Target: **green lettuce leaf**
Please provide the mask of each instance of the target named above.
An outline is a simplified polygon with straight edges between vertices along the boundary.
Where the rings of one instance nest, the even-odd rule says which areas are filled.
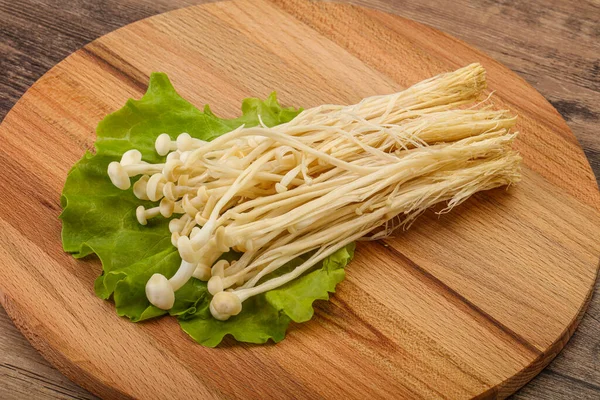
[[[181,260],[176,249],[171,244],[168,220],[160,216],[152,219],[146,226],[139,225],[135,217],[136,206],[152,207],[154,203],[139,201],[130,190],[122,191],[112,185],[106,171],[109,163],[119,159],[124,152],[134,148],[140,150],[146,162],[163,162],[164,158],[157,155],[154,149],[154,141],[159,134],[168,133],[174,140],[182,131],[202,140],[210,140],[243,124],[247,127],[259,125],[259,117],[266,126],[273,126],[290,121],[299,113],[298,109],[280,107],[274,92],[264,101],[254,98],[245,99],[242,104],[242,116],[234,119],[220,119],[206,106],[202,112],[179,96],[165,74],[155,73],[151,75],[147,93],[139,100],[129,100],[123,108],[109,115],[97,127],[96,154],[88,153],[69,171],[62,195],[62,237],[64,250],[78,258],[96,254],[102,262],[103,271],[96,281],[94,287],[96,294],[103,299],[113,298],[118,315],[127,317],[136,323],[168,313],[150,305],[145,296],[145,284],[152,274],[159,273],[169,277],[175,273]],[[211,297],[206,288],[206,283],[193,278],[176,293],[175,306],[168,312],[178,318],[183,329],[198,342],[207,346],[217,346],[225,335],[230,334],[240,341],[263,343],[270,338],[277,342],[283,338],[290,321],[305,322],[313,316],[313,300],[326,299],[344,277],[344,267],[352,258],[353,246],[348,246],[329,257],[313,270],[285,286],[245,301],[243,312],[227,321],[219,321],[211,317],[208,307]],[[231,259],[239,256],[232,253],[224,256]]]
[[[285,337],[285,332],[291,321],[300,323],[311,319],[314,312],[312,304],[315,300],[329,300],[328,292],[334,292],[336,285],[344,279],[345,275],[344,268],[353,257],[354,249],[354,243],[339,250],[327,258],[311,272],[296,279],[281,287],[251,298],[244,302],[242,312],[226,321],[215,320],[210,313],[208,302],[203,303],[189,319],[180,319],[180,324],[183,330],[199,343],[209,347],[213,347],[220,343],[225,335],[230,334],[238,341],[254,343],[265,343],[269,338],[277,343]],[[278,271],[278,275],[290,269],[285,266]]]

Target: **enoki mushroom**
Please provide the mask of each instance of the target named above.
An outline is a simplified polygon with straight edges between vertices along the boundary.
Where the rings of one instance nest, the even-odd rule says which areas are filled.
[[[517,134],[510,131],[515,123],[514,115],[477,104],[471,108],[486,87],[485,70],[477,63],[456,71],[431,78],[399,93],[367,98],[351,106],[324,105],[304,111],[291,122],[274,127],[240,127],[207,143],[182,132],[174,141],[165,133],[156,139],[156,152],[167,157],[164,164],[145,164],[139,151],[131,150],[124,154],[121,161],[109,164],[108,173],[114,185],[123,190],[131,188],[130,177],[142,175],[132,187],[138,199],[161,202],[154,208],[137,207],[136,214],[139,223],[145,225],[149,219],[161,215],[167,219],[177,214],[169,223],[173,245],[177,247],[182,260],[179,270],[171,278],[155,273],[146,284],[146,294],[150,302],[161,309],[170,309],[174,303],[174,293],[193,277],[207,281],[208,290],[213,296],[209,309],[215,318],[225,320],[239,313],[246,299],[290,282],[342,247],[360,238],[381,239],[398,227],[408,225],[427,208],[445,201],[447,212],[477,192],[517,182],[520,178],[520,156],[510,148]],[[303,262],[290,272],[274,277],[270,274],[303,254]],[[240,259],[230,263],[219,258],[231,249],[243,253]]]

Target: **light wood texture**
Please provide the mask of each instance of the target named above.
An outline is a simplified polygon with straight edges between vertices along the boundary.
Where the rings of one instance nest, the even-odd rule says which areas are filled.
[[[600,251],[598,193],[591,171],[569,128],[549,104],[520,78],[488,57],[443,34],[410,21],[365,9],[294,2],[259,3],[235,2],[177,11],[137,23],[90,44],[45,75],[9,114],[0,129],[3,201],[0,207],[0,284],[6,309],[31,342],[69,377],[103,396],[239,396],[338,397],[345,392],[349,397],[382,396],[389,390],[398,397],[435,397],[506,396],[531,378],[562,348],[583,312],[593,286]],[[330,303],[320,303],[315,320],[293,328],[285,341],[277,346],[228,345],[212,351],[193,344],[169,319],[138,326],[116,318],[111,304],[92,297],[92,281],[100,270],[97,262],[74,261],[60,251],[57,199],[67,170],[93,141],[93,128],[103,115],[121,106],[128,96],[139,97],[152,70],[167,71],[182,95],[198,105],[209,101],[220,114],[234,115],[242,98],[278,90],[284,103],[310,106],[325,102],[351,103],[367,95],[393,91],[431,75],[478,59],[488,68],[491,88],[497,90],[498,102],[520,113],[520,148],[526,160],[525,180],[515,190],[485,193],[441,219],[427,214],[408,232],[387,244],[362,245],[345,281]],[[377,269],[389,275],[385,286],[366,271]],[[231,379],[231,371],[244,367],[255,372]],[[154,356],[162,365],[160,372],[146,365]]]

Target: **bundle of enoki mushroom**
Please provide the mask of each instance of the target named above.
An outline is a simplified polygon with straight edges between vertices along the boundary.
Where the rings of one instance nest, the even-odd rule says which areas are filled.
[[[520,156],[510,147],[517,134],[509,131],[517,119],[507,112],[494,110],[483,102],[470,107],[486,88],[485,71],[480,64],[473,64],[453,72],[437,76],[396,94],[371,97],[351,106],[326,105],[306,110],[290,122],[274,127],[240,127],[207,143],[183,133],[174,141],[165,133],[157,138],[156,151],[168,158],[164,164],[149,164],[141,162],[141,154],[135,150],[125,153],[120,163],[111,163],[108,172],[114,184],[121,189],[129,189],[131,176],[144,174],[133,186],[137,198],[161,201],[159,206],[146,210],[141,205],[136,212],[139,222],[145,225],[148,218],[161,214],[170,218],[173,213],[182,215],[170,221],[173,245],[177,247],[182,259],[181,267],[172,278],[156,274],[147,282],[146,293],[150,302],[160,308],[169,310],[174,304],[174,293],[193,276],[208,282],[208,290],[213,296],[209,309],[215,318],[223,320],[239,313],[246,299],[290,282],[342,247],[369,234],[371,239],[384,237],[397,227],[409,223],[428,207],[441,202],[447,202],[446,211],[461,203],[474,193],[519,181]],[[303,254],[303,262],[290,272],[273,278],[268,275]],[[239,260],[229,263],[219,257],[232,249],[243,253]]]

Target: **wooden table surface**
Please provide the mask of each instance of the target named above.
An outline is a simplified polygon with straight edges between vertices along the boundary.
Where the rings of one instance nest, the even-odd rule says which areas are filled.
[[[561,113],[581,143],[597,177],[600,176],[600,20],[600,2],[596,1],[479,1],[424,1],[396,2],[389,0],[362,0],[354,3],[394,13],[428,24],[453,35],[483,50],[518,73],[542,93]],[[65,3],[54,0],[0,0],[0,119],[4,116],[29,86],[52,66],[83,45],[105,33],[139,19],[173,9],[203,2],[191,0],[76,0]],[[600,398],[600,297],[595,295],[578,330],[560,355],[537,377],[516,394],[513,398],[549,399]],[[90,399],[95,397],[69,381],[53,368],[35,351],[15,328],[5,312],[0,309],[0,399],[7,399]]]

